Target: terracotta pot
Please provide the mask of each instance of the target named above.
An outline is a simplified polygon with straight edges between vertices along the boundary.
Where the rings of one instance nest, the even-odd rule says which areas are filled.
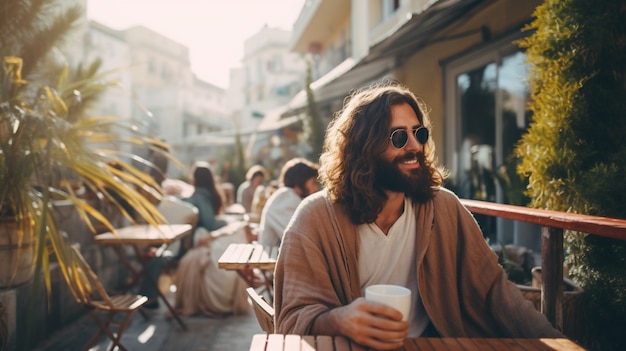
[[[581,329],[581,323],[584,319],[584,314],[581,310],[580,306],[583,289],[570,279],[564,276],[563,281],[564,288],[562,304],[563,322],[563,328],[562,332],[567,336],[576,339],[580,335]],[[533,281],[531,286],[518,285],[524,297],[531,302],[538,311],[541,311],[541,290],[542,276],[540,267],[536,267],[532,269]]]
[[[5,288],[21,284],[27,282],[33,275],[34,269],[35,247],[34,238],[30,221],[27,217],[24,221],[21,241],[20,238],[20,232],[18,228],[18,223],[14,217],[0,217],[0,288]]]

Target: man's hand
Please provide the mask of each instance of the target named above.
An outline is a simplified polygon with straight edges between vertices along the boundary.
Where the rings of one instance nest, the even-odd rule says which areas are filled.
[[[401,347],[403,343],[403,339],[408,335],[408,323],[402,320],[402,315],[399,311],[380,303],[368,301],[361,297],[357,299],[350,304],[345,306],[336,308],[330,311],[316,322],[316,327],[320,327],[321,330],[317,330],[316,334],[323,334],[332,335],[339,334],[347,337],[361,345],[379,350],[392,350]],[[326,327],[336,326],[338,328],[333,332],[323,332],[324,326],[319,324],[326,324]]]

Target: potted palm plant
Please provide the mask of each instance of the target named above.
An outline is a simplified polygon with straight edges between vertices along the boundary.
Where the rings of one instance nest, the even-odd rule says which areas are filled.
[[[5,276],[0,275],[0,287],[28,280],[33,270],[27,263],[34,262],[45,268],[53,252],[63,269],[70,258],[60,248],[66,244],[54,220],[53,200],[65,200],[71,202],[82,219],[93,229],[96,223],[114,231],[113,225],[90,201],[77,193],[76,184],[118,206],[122,214],[133,220],[121,204],[125,202],[149,223],[156,224],[164,221],[154,205],[139,193],[147,191],[159,198],[160,188],[151,177],[122,158],[123,154],[111,145],[126,141],[136,145],[159,145],[160,140],[139,134],[119,136],[120,128],[128,132],[139,130],[132,122],[118,117],[108,116],[89,117],[81,107],[83,93],[87,99],[104,87],[92,85],[94,80],[74,80],[70,85],[61,78],[57,87],[30,82],[21,77],[22,60],[18,57],[4,57],[0,80],[2,84],[0,89],[0,242],[6,242],[8,267],[0,267]]]
[[[132,220],[123,205],[131,206],[136,217],[150,224],[164,222],[156,207],[142,195],[148,193],[160,199],[160,186],[136,166],[138,161],[153,167],[148,161],[119,150],[129,150],[123,144],[132,145],[134,149],[151,149],[168,155],[161,140],[146,134],[150,129],[127,118],[112,116],[94,116],[89,109],[104,91],[117,84],[99,70],[99,62],[83,66],[70,65],[59,46],[84,17],[84,9],[65,1],[49,0],[18,1],[0,0],[2,19],[0,23],[0,291],[32,283],[28,320],[25,332],[19,339],[29,343],[42,275],[49,298],[52,290],[52,267],[57,267],[66,281],[85,285],[78,264],[73,257],[63,234],[65,228],[57,226],[59,212],[55,210],[56,199],[72,205],[79,217],[93,229],[96,225],[115,231],[108,217],[101,213],[98,200],[84,198],[79,190],[98,195],[99,201],[106,201]],[[7,326],[16,325],[16,319],[6,321],[9,314],[0,314],[0,348],[7,339]]]
[[[149,193],[158,198],[161,194],[159,185],[148,175],[131,164],[130,159],[153,165],[139,157],[124,154],[119,144],[126,143],[170,155],[161,147],[162,141],[145,133],[148,129],[127,118],[112,116],[89,116],[89,106],[114,82],[105,80],[106,76],[99,73],[99,62],[72,69],[55,45],[68,33],[83,16],[83,9],[73,6],[59,12],[58,4],[51,0],[28,2],[0,0],[0,5],[7,15],[0,23],[0,247],[0,288],[21,283],[31,278],[33,273],[44,272],[46,285],[50,283],[48,268],[49,259],[55,255],[65,279],[72,276],[68,270],[76,266],[64,248],[67,244],[55,222],[53,204],[55,200],[65,200],[73,204],[79,216],[92,228],[97,224],[114,231],[113,224],[89,201],[79,195],[76,185],[105,199],[131,220],[123,205],[129,205],[134,209],[135,217],[140,217],[150,224],[162,223],[163,219],[154,205],[141,194]]]

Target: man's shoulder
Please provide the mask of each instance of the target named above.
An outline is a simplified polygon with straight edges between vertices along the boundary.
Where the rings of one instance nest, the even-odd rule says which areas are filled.
[[[301,198],[297,195],[293,189],[286,187],[281,187],[272,193],[268,198],[265,206],[269,208],[279,208],[288,204],[299,204]]]
[[[450,190],[442,187],[435,190],[433,197],[433,203],[437,206],[447,206],[460,205],[460,201],[458,196]]]
[[[294,191],[292,190],[294,189],[284,186],[279,188],[272,193],[268,199],[273,198],[279,198],[287,196]]]
[[[327,212],[327,206],[328,202],[327,197],[327,193],[323,190],[312,194],[301,200],[297,207],[296,212],[300,218],[310,218],[315,217],[322,214],[323,212]]]
[[[442,187],[437,189],[434,192],[434,197],[446,201],[459,201],[459,199],[457,195],[452,191],[446,188]]]
[[[326,191],[325,190],[321,190],[317,192],[312,194],[303,199],[302,204],[304,206],[312,207],[325,206],[328,200],[328,195]]]

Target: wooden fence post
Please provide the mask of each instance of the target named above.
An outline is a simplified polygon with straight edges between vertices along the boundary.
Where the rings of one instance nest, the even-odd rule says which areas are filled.
[[[543,226],[542,229],[542,284],[541,307],[542,312],[555,328],[561,331],[563,330],[563,313],[562,309],[564,296],[563,279],[563,263],[564,257],[563,250],[563,234],[564,230],[561,228]]]

